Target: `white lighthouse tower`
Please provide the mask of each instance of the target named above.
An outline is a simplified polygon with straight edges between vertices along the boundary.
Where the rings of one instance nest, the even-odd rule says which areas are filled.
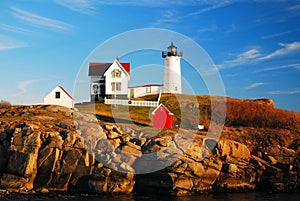
[[[178,53],[177,52],[177,47],[173,45],[173,41],[169,47],[168,47],[167,51],[163,51],[162,54],[162,58],[164,58],[164,93],[182,93],[181,78],[181,66],[180,61],[182,56],[182,52]]]

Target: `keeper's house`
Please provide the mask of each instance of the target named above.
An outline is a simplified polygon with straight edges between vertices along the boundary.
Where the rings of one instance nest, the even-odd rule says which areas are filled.
[[[91,102],[99,101],[103,101],[105,97],[106,98],[111,99],[128,99],[128,83],[130,79],[130,63],[120,63],[118,57],[117,57],[113,63],[97,63],[93,62],[89,64],[89,70],[90,82],[90,86]]]

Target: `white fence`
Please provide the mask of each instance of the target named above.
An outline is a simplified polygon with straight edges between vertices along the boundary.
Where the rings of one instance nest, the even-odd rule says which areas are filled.
[[[131,100],[127,100],[113,99],[109,99],[105,98],[105,104],[111,104],[120,105],[135,106],[152,107],[157,107],[159,103],[159,101],[145,101]]]

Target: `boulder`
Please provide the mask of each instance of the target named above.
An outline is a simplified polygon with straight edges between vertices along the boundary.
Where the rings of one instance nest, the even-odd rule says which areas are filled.
[[[270,158],[272,157],[275,160],[271,160],[274,161],[285,164],[292,164],[296,157],[296,155],[295,150],[284,147],[280,147],[279,145],[277,146],[270,146],[266,148],[265,155]],[[274,163],[275,165],[275,162]]]
[[[218,144],[217,145],[217,149],[219,150],[220,156],[227,156],[239,159],[248,160],[249,160],[251,155],[249,150],[246,145],[240,143],[235,141],[229,140],[219,140]]]
[[[60,150],[64,149],[63,148],[62,144],[63,146],[64,141],[62,137],[59,132],[48,132],[44,134],[45,138],[45,141],[50,143],[47,146],[50,148],[58,148]]]
[[[72,175],[69,184],[69,189],[72,188],[73,188],[75,192],[80,193],[90,193],[89,183],[92,167],[87,167],[82,165],[78,165],[75,172]]]
[[[213,160],[205,159],[205,162],[201,163],[197,162],[191,163],[188,164],[189,168],[191,169],[193,174],[199,178],[202,182],[206,184],[213,185],[214,183],[217,179],[221,171],[222,167],[222,162],[218,160]]]
[[[133,174],[129,173],[122,173],[114,171],[111,170],[105,167],[95,167],[92,174],[88,184],[89,184],[90,191],[94,193],[105,193],[118,194],[131,193],[133,189],[135,183],[133,179]]]
[[[56,164],[59,159],[60,154],[60,150],[56,148],[51,148],[47,147],[43,149],[42,149],[39,154],[38,165],[38,169],[35,181],[36,186],[39,187],[47,187],[47,186],[50,182],[52,179],[52,172],[55,170]]]
[[[66,191],[68,190],[68,186],[72,175],[76,170],[79,158],[83,156],[80,150],[76,149],[68,149],[70,150],[65,150],[62,152],[60,154],[59,160],[57,160],[53,169],[51,172],[50,178],[51,178],[47,183],[46,187],[50,190],[57,191]]]
[[[73,147],[74,144],[78,137],[78,133],[73,131],[74,132],[70,132],[66,133],[66,136],[62,145],[64,147]]]
[[[16,151],[12,151],[10,154],[9,160],[8,161],[7,170],[9,173],[17,175],[21,177],[25,177],[28,178],[36,174],[37,166],[37,154],[21,153],[23,152]]]
[[[55,105],[47,105],[43,107],[46,111],[53,113],[61,113],[67,117],[72,117],[73,111],[72,109],[66,107]]]
[[[142,156],[142,152],[134,147],[126,145],[125,144],[122,148],[122,152],[125,154],[131,154],[135,156]]]
[[[1,187],[6,189],[7,190],[11,192],[15,192],[32,190],[33,188],[33,182],[29,179],[31,178],[26,178],[17,176],[13,174],[10,174],[7,173],[3,174],[0,180],[0,183]]]
[[[98,123],[94,122],[79,122],[79,126],[80,132],[77,133],[82,137],[81,139],[84,144],[86,148],[92,152],[96,147],[97,146],[97,142],[101,140],[106,140],[107,138],[107,136],[103,129]]]
[[[39,125],[28,123],[24,123],[21,128],[16,128],[12,136],[11,144],[9,148],[10,152],[9,153],[8,161],[6,171],[8,173],[5,178],[12,178],[12,181],[5,183],[5,187],[14,189],[17,184],[23,186],[21,187],[27,190],[31,190],[33,188],[33,184],[37,171],[38,151],[42,144],[40,136],[41,136],[41,132],[39,130]],[[21,183],[17,183],[14,181],[18,178],[20,178]],[[8,186],[11,184],[13,186]]]
[[[245,180],[244,179],[231,177],[226,176],[226,174],[222,174],[219,181],[217,185],[218,191],[225,192],[241,192],[252,191],[255,189],[256,185]]]
[[[185,175],[180,175],[182,176],[176,177],[178,178],[174,181],[173,188],[177,189],[175,188],[183,189],[189,191],[191,191],[193,187],[193,182],[192,178],[189,177]]]

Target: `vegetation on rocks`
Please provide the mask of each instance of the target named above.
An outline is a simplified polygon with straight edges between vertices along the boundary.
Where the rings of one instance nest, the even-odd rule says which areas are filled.
[[[11,106],[11,103],[10,102],[1,100],[0,103],[0,108],[7,108]]]

